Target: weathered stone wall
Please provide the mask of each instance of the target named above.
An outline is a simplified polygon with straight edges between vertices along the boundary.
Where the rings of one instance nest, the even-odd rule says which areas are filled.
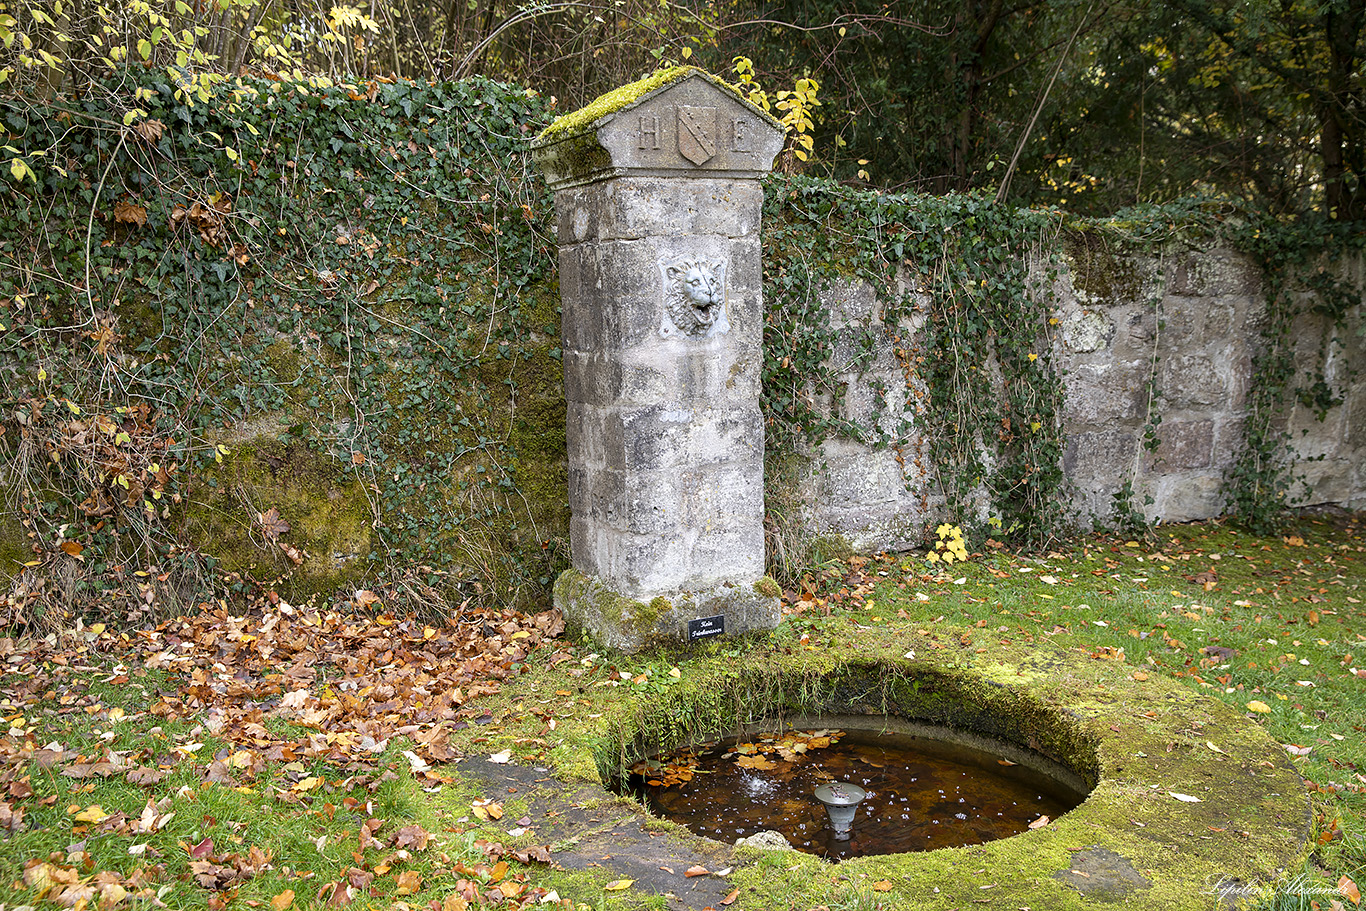
[[[1083,526],[1103,523],[1114,515],[1116,494],[1130,483],[1133,504],[1152,521],[1176,522],[1215,517],[1225,512],[1221,480],[1240,448],[1255,355],[1261,345],[1266,303],[1258,263],[1225,248],[1154,255],[1127,255],[1074,243],[1062,257],[1052,281],[1040,280],[1038,299],[1053,309],[1053,355],[1066,387],[1064,464],[1072,517]],[[844,439],[828,439],[805,457],[797,493],[810,533],[844,536],[857,550],[900,549],[922,543],[925,526],[937,518],[942,500],[928,470],[928,441],[912,433],[901,448],[880,450]],[[1319,418],[1311,406],[1295,399],[1283,421],[1296,456],[1295,473],[1304,479],[1290,499],[1299,506],[1332,504],[1353,509],[1366,508],[1366,326],[1358,303],[1337,328],[1331,318],[1311,312],[1299,317],[1293,331],[1300,377],[1321,373],[1340,402]],[[891,341],[881,332],[874,362],[862,375],[849,374],[843,415],[867,425],[874,414],[887,430],[899,419],[907,387]],[[878,326],[880,308],[873,288],[859,281],[838,282],[821,294],[836,330]],[[1363,287],[1363,264],[1357,259],[1341,277],[1357,288]],[[898,330],[913,338],[919,315]],[[881,407],[874,390],[879,384],[891,391]],[[840,344],[831,356],[840,364]]]

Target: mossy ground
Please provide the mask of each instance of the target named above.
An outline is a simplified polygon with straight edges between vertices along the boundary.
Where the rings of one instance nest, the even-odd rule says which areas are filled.
[[[895,668],[886,687],[864,687],[880,700],[915,670],[967,675],[984,686],[935,703],[930,692],[916,708],[924,716],[947,715],[979,698],[1011,710],[1008,694],[1023,694],[1014,713],[1057,749],[1087,731],[1099,737],[1099,758],[1106,771],[1090,813],[1075,812],[1038,832],[974,848],[850,862],[833,868],[811,857],[744,853],[753,862],[730,877],[744,890],[746,908],[805,909],[859,901],[867,907],[951,907],[956,901],[994,907],[1081,907],[1081,893],[1053,877],[1078,850],[1097,845],[1119,852],[1154,884],[1133,898],[1147,907],[1213,907],[1218,897],[1190,887],[1219,867],[1282,876],[1279,906],[1308,907],[1308,883],[1330,884],[1366,872],[1366,785],[1362,780],[1366,691],[1354,673],[1366,634],[1362,589],[1366,586],[1366,538],[1351,518],[1307,517],[1280,539],[1254,538],[1219,522],[1163,528],[1144,540],[1097,537],[1039,556],[1018,556],[988,547],[945,573],[916,557],[833,560],[807,574],[783,625],[770,636],[717,642],[649,657],[593,657],[521,678],[522,698],[494,713],[505,721],[485,749],[509,747],[570,781],[593,781],[649,744],[668,746],[731,727],[746,713],[781,715],[786,699],[816,699],[823,678],[856,662]],[[552,705],[559,721],[553,737],[528,746],[520,720],[531,704]],[[1018,710],[1031,704],[1064,706],[1078,717],[1056,730]],[[1272,770],[1296,787],[1267,795],[1259,776]],[[1199,804],[1179,802],[1168,791],[1202,797]],[[1152,825],[1152,818],[1181,822],[1174,830]],[[887,894],[872,889],[884,880],[894,886]]]
[[[603,777],[652,746],[679,743],[793,708],[892,710],[950,722],[973,713],[1000,721],[1002,732],[1086,769],[1090,756],[1102,774],[1091,800],[1038,831],[980,846],[830,865],[807,855],[736,850],[728,880],[746,911],[809,911],[816,908],[1072,908],[1094,903],[1057,877],[1103,847],[1124,858],[1150,884],[1128,898],[1137,907],[1213,908],[1218,898],[1199,887],[1212,869],[1281,877],[1274,908],[1304,908],[1336,890],[1340,877],[1366,879],[1365,691],[1356,670],[1365,638],[1366,534],[1349,518],[1306,518],[1279,538],[1255,538],[1218,523],[1157,529],[1148,539],[1093,537],[1042,555],[1015,555],[984,545],[966,564],[932,567],[920,556],[831,559],[788,590],[789,613],[776,631],[635,656],[604,654],[590,642],[558,641],[555,653],[532,655],[499,693],[479,700],[486,722],[451,732],[451,744],[468,757],[487,757],[506,750],[535,785],[594,815],[639,813],[602,789]],[[58,798],[6,841],[0,901],[33,904],[33,895],[13,885],[25,860],[60,850],[83,837],[70,809],[96,804],[135,815],[147,798],[170,797],[176,823],[149,840],[178,870],[184,863],[179,842],[243,840],[276,851],[275,871],[244,886],[237,900],[265,902],[291,887],[301,907],[314,899],[297,874],[313,870],[312,885],[343,876],[356,846],[357,803],[392,827],[413,821],[438,834],[436,848],[403,861],[422,877],[413,895],[393,895],[393,872],[375,901],[420,907],[445,897],[478,838],[574,851],[573,836],[524,789],[473,774],[481,759],[436,768],[444,785],[408,774],[402,738],[394,738],[374,761],[400,774],[368,792],[365,779],[307,763],[266,765],[243,790],[209,783],[177,770],[161,784],[131,789],[123,780],[34,775],[34,786]],[[159,673],[128,669],[129,682],[117,685],[94,650],[66,672],[72,680],[85,675],[98,712],[33,709],[8,721],[92,753],[112,730],[116,748],[162,754],[193,747],[205,757],[223,750],[196,717],[158,725],[140,711],[172,681]],[[621,877],[609,842],[588,840],[600,865],[575,871],[513,866],[575,905],[621,910],[664,907],[661,897],[638,886],[607,891]],[[131,866],[125,843],[99,835],[86,848],[111,869]],[[687,840],[675,828],[634,817],[645,841],[676,848]],[[210,895],[186,881],[175,886],[173,906],[200,908]],[[471,805],[492,798],[504,803],[501,820],[480,820]],[[314,774],[325,779],[316,791],[295,787]]]

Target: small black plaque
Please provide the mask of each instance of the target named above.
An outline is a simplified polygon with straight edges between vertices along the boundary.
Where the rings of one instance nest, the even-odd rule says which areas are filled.
[[[691,641],[724,634],[725,630],[724,614],[715,616],[690,620],[688,624],[688,639]]]

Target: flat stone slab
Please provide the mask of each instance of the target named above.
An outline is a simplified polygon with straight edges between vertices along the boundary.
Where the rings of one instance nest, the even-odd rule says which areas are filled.
[[[1074,888],[1085,898],[1111,902],[1124,901],[1139,890],[1151,888],[1151,882],[1140,874],[1124,856],[1097,845],[1077,851],[1067,868],[1056,873],[1055,878]]]
[[[460,778],[483,785],[491,793],[507,794],[509,788],[516,788],[516,795],[528,803],[539,837],[557,847],[552,853],[553,863],[568,870],[604,869],[611,872],[611,879],[632,879],[635,891],[665,896],[670,911],[720,908],[719,902],[735,888],[727,879],[716,875],[685,877],[684,872],[696,864],[711,870],[724,870],[735,865],[734,851],[727,845],[703,838],[651,830],[649,816],[642,810],[624,806],[603,788],[591,785],[571,786],[552,778],[547,769],[489,762],[474,758],[460,761],[454,768]]]

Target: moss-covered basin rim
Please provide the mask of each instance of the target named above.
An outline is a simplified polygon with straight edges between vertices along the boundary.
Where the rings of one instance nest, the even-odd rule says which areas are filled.
[[[1078,908],[1129,900],[1145,907],[1212,908],[1302,865],[1308,849],[1312,813],[1301,779],[1283,749],[1250,717],[1158,674],[1136,673],[1132,666],[1045,647],[1005,651],[997,660],[974,654],[839,662],[815,677],[796,660],[732,676],[728,687],[702,681],[718,696],[680,690],[641,706],[614,735],[616,759],[637,757],[768,721],[778,724],[799,712],[821,717],[844,713],[899,717],[976,732],[1012,742],[1061,763],[1095,784],[1083,804],[1038,830],[976,846],[853,859],[840,865],[841,876],[892,882],[897,907],[1017,907]],[[784,854],[785,876],[829,877],[818,858]],[[680,732],[679,720],[690,712],[691,736]],[[747,876],[763,876],[761,862]],[[614,764],[599,758],[605,774]]]

